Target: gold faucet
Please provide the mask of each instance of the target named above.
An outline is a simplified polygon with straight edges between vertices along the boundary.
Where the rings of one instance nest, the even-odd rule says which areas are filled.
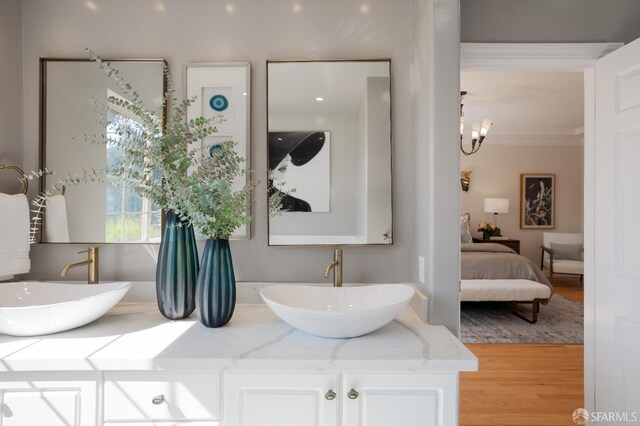
[[[84,261],[80,262],[72,263],[65,265],[61,275],[63,277],[67,276],[69,270],[73,268],[88,265],[88,284],[97,284],[99,280],[99,249],[97,246],[93,246],[85,250],[77,253],[88,253],[88,259]]]
[[[342,250],[337,248],[334,252],[334,262],[328,265],[327,266],[325,272],[325,278],[328,278],[332,268],[334,270],[333,281],[333,287],[342,287]]]

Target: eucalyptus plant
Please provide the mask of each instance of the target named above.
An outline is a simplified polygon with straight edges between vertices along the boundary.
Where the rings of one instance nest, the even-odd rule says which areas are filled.
[[[160,110],[152,110],[147,108],[134,88],[124,80],[117,69],[108,62],[101,60],[94,52],[87,50],[91,58],[118,86],[125,97],[109,96],[105,105],[127,110],[140,119],[137,125],[117,120],[102,123],[111,130],[105,134],[83,136],[90,143],[111,144],[123,153],[121,162],[108,167],[105,172],[121,181],[139,195],[164,208],[175,212],[185,223],[192,224],[200,234],[209,239],[228,239],[236,228],[251,221],[248,209],[251,192],[258,182],[252,178],[247,179],[243,158],[237,154],[233,140],[210,146],[206,153],[200,148],[202,140],[217,132],[217,126],[224,121],[221,115],[211,118],[200,117],[187,120],[187,110],[196,101],[196,97],[180,100],[176,98],[173,80],[165,64],[164,72],[168,85]],[[281,197],[269,198],[269,214],[276,214],[280,211]],[[172,103],[171,115],[163,127],[163,110],[168,103]],[[68,177],[67,182],[76,184],[75,177]]]
[[[106,111],[99,111],[98,118],[109,132],[97,135],[83,135],[88,142],[114,146],[123,153],[122,160],[119,164],[110,164],[105,172],[121,181],[140,196],[164,208],[168,208],[184,215],[184,210],[179,204],[179,200],[188,183],[187,174],[193,162],[187,150],[188,145],[195,143],[217,132],[216,125],[221,122],[221,117],[206,119],[201,117],[187,121],[187,111],[197,98],[190,98],[179,101],[176,97],[173,81],[166,65],[164,67],[164,74],[167,80],[167,91],[163,98],[162,105],[156,110],[148,108],[133,87],[123,79],[119,72],[111,63],[103,61],[92,51],[88,50],[90,57],[118,86],[125,97],[109,96],[103,108],[125,109],[137,118],[135,125],[123,120],[105,121]],[[173,106],[171,115],[163,127],[163,111],[170,101]]]
[[[200,234],[208,239],[229,239],[234,230],[240,226],[249,223],[248,204],[251,191],[258,183],[250,178],[241,188],[234,190],[233,183],[246,177],[243,158],[239,156],[234,148],[236,144],[232,141],[226,141],[210,147],[207,153],[197,149],[190,151],[190,163],[194,165],[194,171],[186,175],[186,184],[177,200],[181,219],[193,225]]]

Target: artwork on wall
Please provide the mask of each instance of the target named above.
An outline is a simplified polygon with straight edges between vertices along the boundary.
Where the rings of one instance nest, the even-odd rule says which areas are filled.
[[[218,132],[200,141],[200,146],[196,147],[204,155],[209,155],[216,145],[229,140],[235,141],[238,154],[246,160],[245,168],[249,171],[250,137],[250,64],[246,62],[234,62],[232,63],[190,63],[184,65],[184,93],[186,98],[196,97],[196,101],[187,109],[187,120],[199,117],[211,118],[220,117],[223,121],[217,126]],[[237,229],[231,239],[250,239],[250,226],[244,225]],[[236,182],[236,189],[240,189],[245,182]]]
[[[520,225],[521,229],[551,229],[555,227],[555,174],[521,174],[520,213]]]
[[[315,213],[330,212],[330,131],[286,131],[286,132],[269,132],[269,168],[275,189],[284,193],[282,204],[282,211],[291,212],[311,212]]]

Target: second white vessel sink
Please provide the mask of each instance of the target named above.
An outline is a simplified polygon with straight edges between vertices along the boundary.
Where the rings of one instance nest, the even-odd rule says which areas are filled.
[[[80,284],[26,281],[0,284],[0,333],[16,336],[32,336],[50,334],[68,330],[84,325],[98,319],[118,303],[131,287],[131,282],[117,282],[94,284]]]
[[[391,322],[400,311],[404,309],[416,292],[411,286],[402,284],[383,284],[354,287],[327,287],[296,285],[275,285],[264,288],[259,292],[268,306],[283,320],[292,326],[313,335],[332,338],[347,338],[360,336],[376,330]]]

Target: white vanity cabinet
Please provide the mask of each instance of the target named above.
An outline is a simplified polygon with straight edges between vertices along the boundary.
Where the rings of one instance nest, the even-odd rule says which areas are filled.
[[[38,425],[55,426],[92,426],[96,424],[97,412],[97,374],[51,372],[47,373],[32,372],[20,373],[5,372],[0,374],[0,426],[34,426]]]
[[[207,329],[195,319],[168,321],[158,313],[156,305],[123,306],[110,316],[83,327],[54,335],[28,339],[0,335],[0,426],[410,426],[456,426],[458,422],[458,372],[478,370],[477,359],[444,327],[425,324],[408,308],[382,329],[360,338],[348,339],[321,339],[295,330],[280,320],[265,305],[237,304],[232,322],[219,329]]]
[[[224,376],[224,426],[336,426],[338,417],[338,374],[306,374],[263,374],[257,373],[243,374],[229,373]]]
[[[391,425],[414,426],[454,426],[458,424],[458,373],[426,374],[387,374],[383,373],[351,374],[332,374],[328,373],[308,374],[252,374],[225,374],[224,397],[224,426],[387,426]]]
[[[391,425],[414,426],[454,426],[458,424],[458,373],[402,373],[280,372],[224,372],[175,370],[171,371],[109,371],[94,374],[74,372],[24,373],[2,373],[0,384],[0,425],[5,426],[128,426],[387,426]]]
[[[386,426],[391,425],[414,426],[458,426],[458,373],[426,374],[416,372],[411,374],[344,374],[341,392],[343,396],[342,426]]]

